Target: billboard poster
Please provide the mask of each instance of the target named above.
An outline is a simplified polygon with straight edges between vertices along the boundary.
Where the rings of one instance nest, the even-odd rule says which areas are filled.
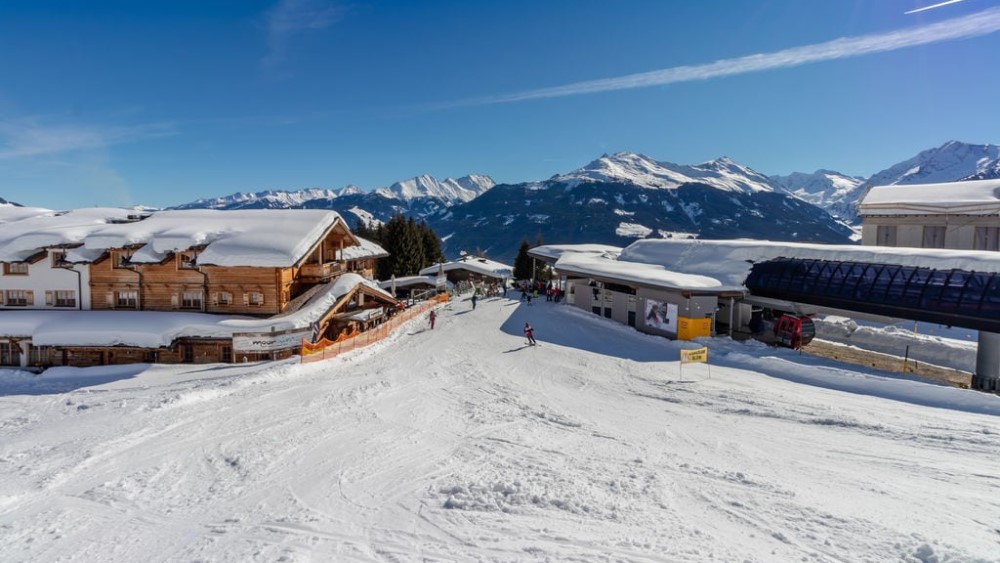
[[[652,299],[646,299],[645,304],[645,323],[647,327],[660,330],[677,333],[677,324],[678,308],[676,304],[660,302]]]

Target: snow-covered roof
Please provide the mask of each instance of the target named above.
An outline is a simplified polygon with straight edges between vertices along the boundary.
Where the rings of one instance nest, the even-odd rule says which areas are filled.
[[[143,243],[149,247],[146,252],[151,260],[164,254],[196,247],[204,247],[197,258],[200,265],[235,266],[288,267],[298,262],[329,228],[342,219],[337,213],[326,210],[272,209],[240,210],[171,210],[159,212],[139,222],[108,226],[89,235],[84,243],[87,248],[119,248]]]
[[[528,251],[528,254],[537,258],[552,262],[556,261],[565,253],[587,253],[617,257],[623,248],[614,246],[601,244],[567,244],[563,245],[544,245],[533,248]]]
[[[949,214],[990,215],[1000,214],[1000,179],[929,184],[907,185],[889,185],[873,187],[860,203],[859,210],[860,215],[904,215]]]
[[[445,272],[457,270],[463,270],[491,277],[499,278],[510,277],[512,274],[512,267],[508,265],[484,258],[472,256],[466,256],[459,260],[430,266],[419,271],[420,275],[436,275],[441,269]]]
[[[17,208],[5,207],[0,209],[0,261],[16,261],[23,260],[43,249],[80,243],[93,233],[108,227],[112,223],[118,221],[126,221],[135,211],[116,208],[81,208],[62,213],[40,208]]]
[[[11,310],[3,311],[3,322],[0,326],[0,336],[30,337],[35,346],[110,346],[121,345],[152,348],[170,345],[176,338],[187,337],[231,338],[234,333],[281,331],[307,328],[314,322],[322,318],[339,299],[360,285],[364,285],[392,299],[391,295],[380,289],[372,282],[357,274],[343,274],[324,291],[311,299],[305,307],[296,311],[264,319],[232,315],[179,312],[130,311],[91,311]]]
[[[343,248],[341,260],[357,260],[367,258],[375,258],[388,256],[389,254],[384,248],[372,241],[355,236],[360,245]]]
[[[398,277],[394,280],[379,281],[378,285],[383,289],[388,290],[392,287],[394,282],[397,289],[419,286],[423,286],[427,285],[436,286],[436,276],[427,275],[429,276],[412,276]],[[446,286],[450,289],[454,285],[446,280]]]
[[[203,247],[197,262],[203,265],[237,266],[288,267],[300,260],[328,229],[341,219],[337,213],[327,210],[276,209],[219,211],[202,209],[159,211],[145,219],[134,222],[135,210],[112,208],[83,208],[61,213],[35,208],[11,208],[19,211],[9,211],[5,208],[0,213],[0,261],[19,261],[45,248],[83,243],[84,249],[74,252],[75,262],[87,256],[98,256],[107,249],[145,244],[132,258],[132,262],[159,263],[171,253],[195,247]],[[382,249],[370,242],[361,252],[376,252]]]
[[[742,290],[739,286],[725,287],[717,279],[701,275],[680,273],[668,270],[661,265],[616,260],[605,255],[585,252],[564,252],[554,266],[559,273],[569,273],[598,278],[611,279],[625,283],[629,282],[666,289],[687,290],[709,290],[713,291]]]
[[[832,245],[746,240],[682,240],[648,239],[635,242],[622,251],[619,260],[625,262],[635,262],[660,265],[671,271],[708,276],[718,279],[723,285],[742,286],[753,264],[780,257],[789,258],[863,262],[904,265],[937,269],[960,269],[970,271],[1000,273],[1000,252],[845,245]]]

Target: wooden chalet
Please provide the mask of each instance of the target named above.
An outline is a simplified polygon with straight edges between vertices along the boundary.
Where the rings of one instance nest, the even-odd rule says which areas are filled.
[[[285,311],[290,302],[316,284],[328,281],[347,271],[348,263],[339,258],[347,248],[361,245],[336,213],[308,210],[198,211],[165,211],[144,220],[143,231],[153,233],[151,240],[135,244],[124,244],[108,248],[105,254],[90,266],[90,279],[93,309],[124,309],[166,311],[193,311],[261,316],[271,316]],[[302,249],[295,255],[284,255],[277,259],[264,259],[251,253],[235,256],[220,252],[209,252],[215,242],[200,243],[196,235],[185,241],[183,236],[165,245],[158,240],[159,231],[172,238],[171,225],[202,221],[201,229],[213,229],[217,225],[230,230],[234,224],[245,231],[233,231],[219,239],[231,243],[225,248],[249,248],[238,243],[243,233],[258,239],[278,222],[285,235],[310,236],[310,240],[286,240],[291,246]],[[289,222],[300,222],[302,229],[289,229]],[[172,242],[181,242],[172,248],[168,246]]]
[[[4,266],[0,284],[18,288],[5,291],[13,296],[30,295],[35,298],[1,303],[0,326],[0,365],[28,367],[79,366],[142,362],[181,363],[233,362],[283,358],[296,353],[302,340],[330,339],[376,326],[396,310],[397,300],[371,282],[376,260],[388,254],[377,245],[354,236],[337,213],[321,210],[250,210],[242,211],[180,210],[128,217],[112,211],[101,221],[97,212],[42,215],[29,221],[32,238],[19,237],[16,229],[0,223],[0,262]],[[60,287],[75,279],[78,312],[63,311],[49,299],[32,296],[40,279]],[[182,330],[165,329],[163,333],[177,335],[165,341],[122,338],[122,334],[149,333],[151,326],[181,322]],[[104,337],[49,342],[52,326],[78,323],[81,329],[61,331],[67,334],[103,333]],[[259,317],[259,322],[233,320]],[[154,317],[164,311],[176,316]],[[236,322],[243,330],[228,328]]]

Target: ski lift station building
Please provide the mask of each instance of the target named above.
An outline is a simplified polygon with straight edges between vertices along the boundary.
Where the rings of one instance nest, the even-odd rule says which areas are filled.
[[[979,343],[973,387],[985,390],[1000,390],[1000,256],[997,252],[920,248],[893,248],[739,240],[725,241],[646,239],[622,249],[590,245],[553,245],[537,247],[528,254],[552,265],[565,284],[567,303],[635,327],[639,331],[682,339],[748,330],[755,306],[804,315],[820,312],[886,320],[910,319],[979,330]]]

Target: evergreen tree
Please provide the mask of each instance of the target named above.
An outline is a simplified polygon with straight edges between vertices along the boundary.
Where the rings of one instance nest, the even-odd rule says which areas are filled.
[[[513,277],[517,280],[531,279],[532,275],[532,258],[527,254],[531,247],[529,242],[525,237],[521,243],[514,264]]]
[[[375,229],[366,221],[363,218],[359,217],[352,233],[359,237],[376,242],[375,237]]]
[[[402,227],[402,239],[399,247],[400,253],[394,266],[394,273],[398,276],[406,276],[417,275],[423,266],[424,261],[423,238],[414,219],[411,217],[406,221]]]
[[[419,224],[412,218],[408,219],[401,214],[393,217],[388,221],[373,228],[369,226],[361,228],[367,236],[355,231],[358,235],[377,243],[390,255],[377,261],[376,277],[381,280],[388,280],[394,275],[398,277],[418,275],[420,270],[444,260],[440,239],[434,231],[423,220]]]
[[[423,249],[424,259],[421,268],[427,267],[440,262],[444,262],[444,257],[440,239],[434,230],[430,228],[426,221],[422,221],[419,226],[420,235],[423,243]]]

